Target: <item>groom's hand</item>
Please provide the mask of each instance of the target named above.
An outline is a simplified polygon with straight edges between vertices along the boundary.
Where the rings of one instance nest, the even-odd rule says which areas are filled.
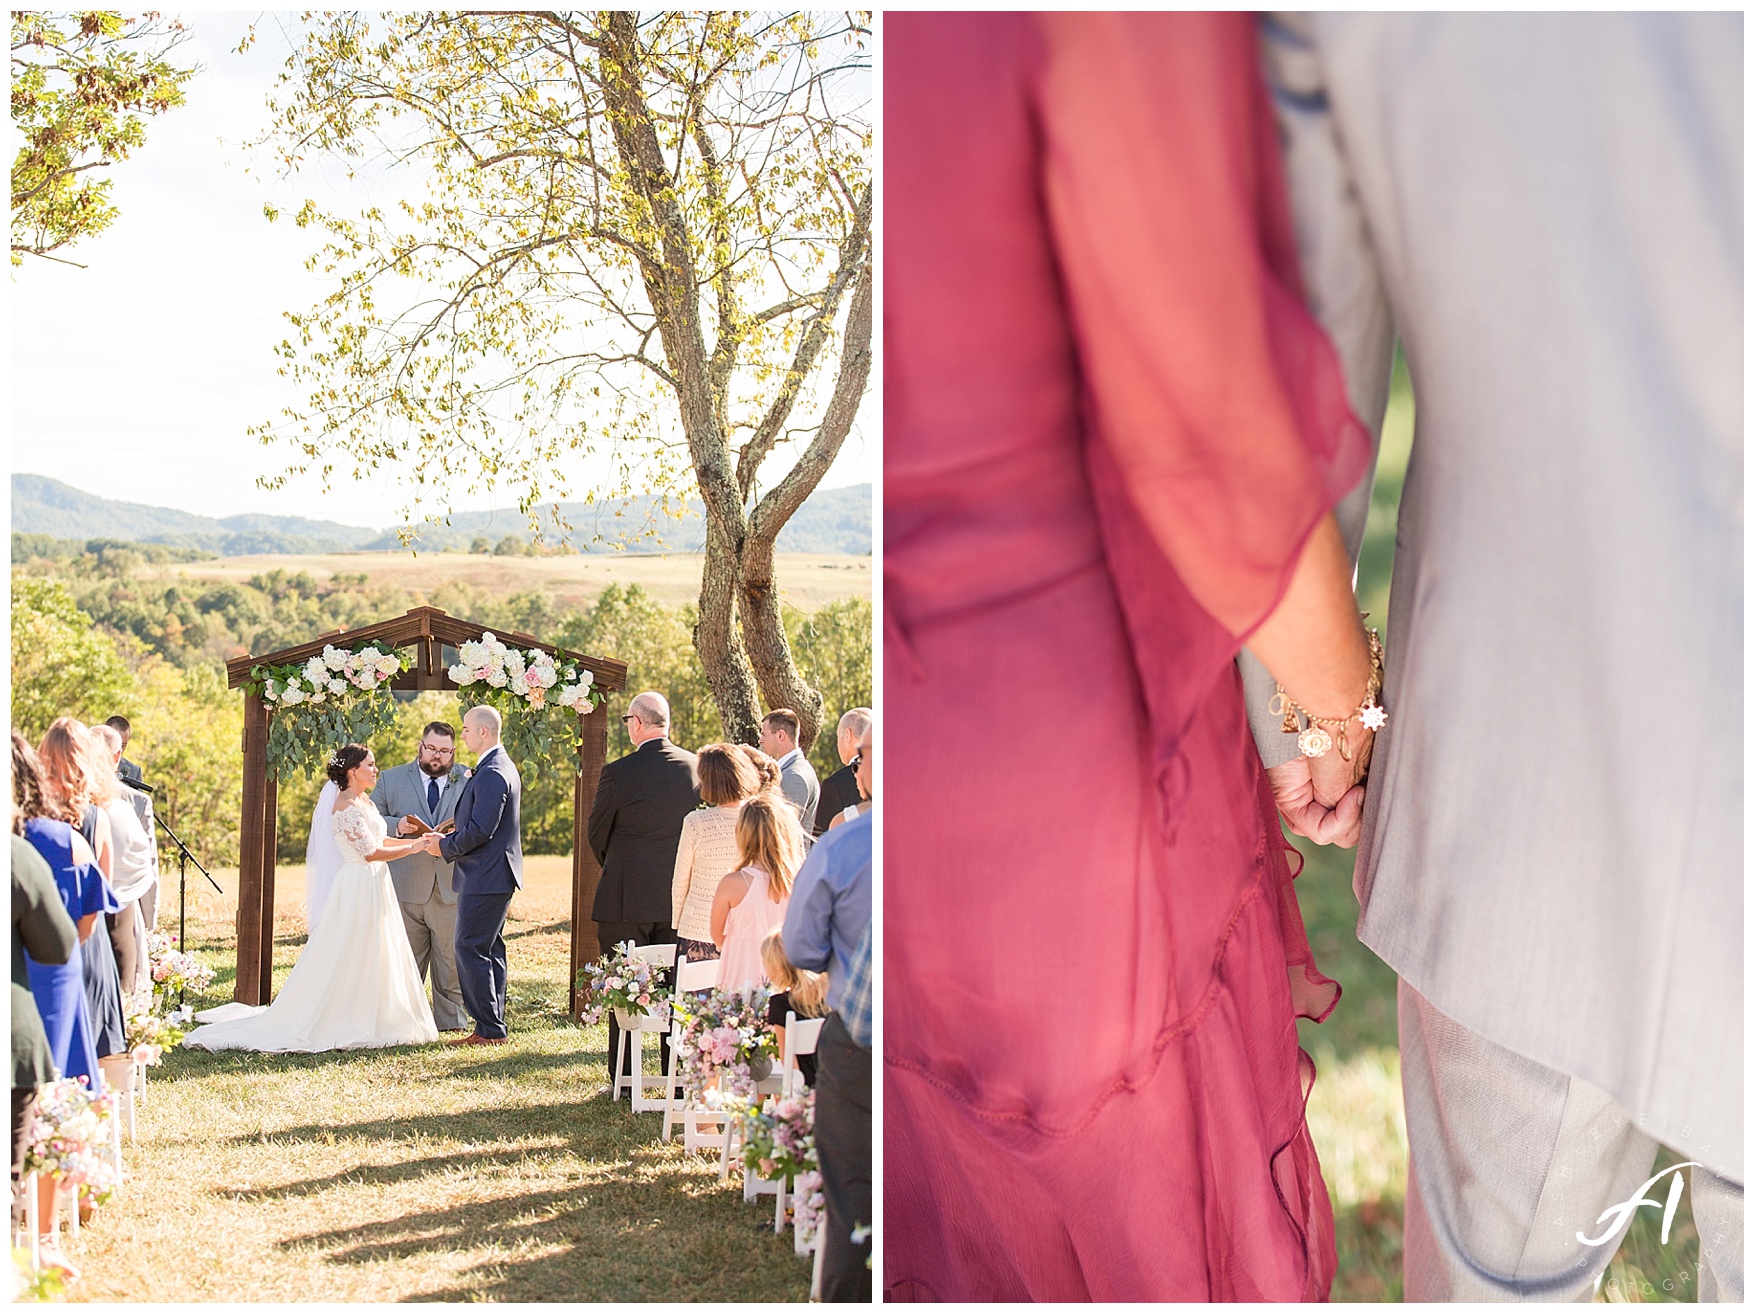
[[[1364,795],[1364,786],[1354,785],[1347,789],[1330,809],[1318,801],[1309,760],[1301,757],[1266,770],[1277,808],[1292,832],[1320,844],[1351,848],[1359,841]]]

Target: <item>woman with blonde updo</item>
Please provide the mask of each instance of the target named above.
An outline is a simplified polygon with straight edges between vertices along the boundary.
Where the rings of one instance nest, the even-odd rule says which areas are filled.
[[[122,909],[110,882],[114,865],[113,825],[106,809],[113,795],[113,772],[84,724],[67,716],[53,721],[37,749],[45,788],[58,816],[80,832],[93,852],[100,872],[101,910],[107,916],[97,918],[81,947],[82,969],[93,1045],[99,1059],[126,1051],[122,992],[114,949],[106,917]]]
[[[745,802],[736,819],[736,837],[739,869],[721,879],[712,908],[711,924],[714,941],[721,951],[720,989],[751,992],[766,982],[760,951],[762,939],[782,925],[794,877],[802,859],[802,839],[796,812],[781,796],[764,792]]]
[[[678,933],[678,950],[687,961],[713,960],[720,956],[712,937],[712,909],[719,881],[737,865],[736,820],[744,801],[758,793],[760,777],[736,745],[722,743],[705,746],[697,755],[697,777],[704,806],[684,818],[675,861],[672,892],[672,924]]]

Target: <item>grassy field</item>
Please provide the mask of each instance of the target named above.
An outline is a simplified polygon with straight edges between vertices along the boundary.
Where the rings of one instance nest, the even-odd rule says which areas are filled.
[[[1358,906],[1351,889],[1354,853],[1296,842],[1307,860],[1296,886],[1317,966],[1340,983],[1344,994],[1334,1013],[1321,1025],[1299,1022],[1301,1041],[1316,1063],[1317,1075],[1308,1106],[1308,1120],[1330,1192],[1336,1220],[1339,1269],[1331,1297],[1335,1301],[1399,1301],[1402,1297],[1402,1224],[1407,1172],[1407,1150],[1397,1038],[1395,974],[1355,937]],[[1600,1284],[1597,1301],[1693,1301],[1695,1267],[1699,1244],[1685,1191],[1668,1246],[1661,1244],[1656,1210],[1641,1210]],[[1357,584],[1362,607],[1380,629],[1386,625],[1397,510],[1413,434],[1413,400],[1399,361]],[[1652,1171],[1678,1160],[1665,1151]]]
[[[372,585],[399,587],[426,594],[450,581],[463,582],[500,596],[533,591],[550,594],[561,607],[588,607],[608,584],[639,584],[668,607],[698,598],[703,557],[699,554],[604,554],[537,557],[445,553],[357,552],[316,555],[245,556],[140,568],[142,576],[173,576],[204,581],[243,581],[270,570],[304,571],[321,580],[337,574],[365,575]],[[871,597],[871,557],[780,553],[776,559],[777,575],[788,604],[809,611],[848,597]]]
[[[125,1157],[132,1180],[72,1250],[84,1274],[68,1298],[80,1301],[781,1301],[806,1299],[810,1266],[764,1224],[773,1208],[743,1204],[740,1179],[721,1185],[714,1162],[659,1140],[660,1114],[634,1115],[605,1096],[605,1030],[573,1028],[565,1017],[567,857],[528,859],[527,886],[514,900],[508,925],[510,1046],[494,1050],[433,1046],[311,1055],[172,1052],[153,1073],[136,1144]],[[222,970],[207,1003],[230,999],[235,899],[191,891],[189,943]],[[304,940],[302,870],[282,868],[277,876],[276,983],[283,980]],[[160,923],[175,932],[176,899],[172,888]],[[221,885],[235,892],[235,873],[220,872]]]

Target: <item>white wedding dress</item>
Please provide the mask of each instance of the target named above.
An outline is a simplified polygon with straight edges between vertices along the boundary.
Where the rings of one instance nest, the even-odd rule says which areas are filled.
[[[266,1052],[309,1052],[436,1042],[438,1035],[386,863],[365,861],[384,844],[387,826],[377,811],[353,804],[332,814],[332,828],[338,850],[344,859],[326,896],[321,917],[279,994],[267,1008],[235,1003],[197,1014],[197,1021],[212,1022],[191,1032],[184,1045],[211,1050],[238,1049]]]

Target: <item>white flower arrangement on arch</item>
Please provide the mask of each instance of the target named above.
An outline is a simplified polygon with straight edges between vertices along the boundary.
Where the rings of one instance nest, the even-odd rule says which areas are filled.
[[[327,644],[321,654],[315,655],[302,664],[295,663],[263,669],[263,700],[271,705],[290,707],[302,704],[318,705],[356,691],[370,694],[406,668],[407,658],[369,642],[355,651]]]
[[[479,640],[462,643],[458,649],[459,660],[449,668],[448,675],[461,688],[484,684],[495,690],[502,690],[536,711],[553,704],[584,714],[603,703],[604,693],[593,687],[593,672],[569,660],[558,664],[554,656],[537,648],[521,651],[502,642],[491,632],[484,632]]]

